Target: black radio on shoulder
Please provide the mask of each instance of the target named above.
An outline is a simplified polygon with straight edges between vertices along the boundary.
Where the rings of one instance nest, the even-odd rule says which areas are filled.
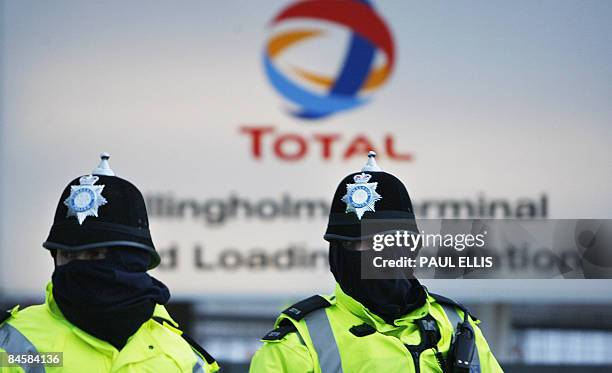
[[[450,371],[453,373],[469,373],[471,368],[473,355],[476,353],[475,334],[473,329],[466,317],[463,322],[458,325],[448,356],[448,362],[450,366]]]

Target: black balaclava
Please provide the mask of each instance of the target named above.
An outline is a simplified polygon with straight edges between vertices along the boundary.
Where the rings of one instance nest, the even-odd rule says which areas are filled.
[[[410,196],[404,184],[395,176],[382,170],[375,161],[376,152],[370,151],[366,165],[360,171],[352,173],[343,178],[337,187],[332,200],[328,224],[324,239],[330,242],[329,262],[332,273],[344,292],[358,301],[372,312],[383,318],[387,323],[392,324],[394,320],[405,315],[424,304],[427,295],[424,289],[411,273],[406,273],[404,269],[389,270],[377,267],[371,277],[385,279],[361,279],[362,257],[365,264],[364,269],[369,270],[373,256],[386,256],[390,259],[398,259],[405,256],[414,257],[418,252],[406,252],[399,248],[388,249],[378,252],[373,252],[370,240],[373,235],[386,232],[419,232]],[[367,201],[353,200],[353,192],[358,190],[367,192]],[[357,245],[361,243],[369,246],[369,250],[359,251]]]
[[[65,317],[73,324],[90,334],[111,344],[120,350],[125,346],[129,337],[135,333],[143,323],[151,318],[156,304],[166,304],[170,297],[169,289],[162,283],[146,273],[151,259],[150,254],[145,251],[131,248],[113,247],[107,249],[106,258],[98,260],[73,260],[64,265],[56,266],[52,278],[54,299]]]
[[[391,278],[385,279],[361,279],[361,263],[362,255],[368,255],[372,251],[358,251],[345,247],[351,245],[343,245],[343,241],[332,240],[330,244],[329,258],[330,268],[336,280],[344,292],[359,302],[369,310],[380,317],[388,324],[393,324],[394,320],[407,314],[425,303],[426,293],[422,285],[415,279],[407,275],[395,275]]]

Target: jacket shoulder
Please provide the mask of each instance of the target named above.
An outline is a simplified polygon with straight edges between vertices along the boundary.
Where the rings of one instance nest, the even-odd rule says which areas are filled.
[[[262,337],[262,341],[266,342],[282,340],[288,335],[292,333],[299,332],[301,321],[309,314],[320,309],[326,308],[332,305],[332,302],[320,295],[315,295],[298,302],[288,307],[280,313],[281,314],[277,320],[275,328],[267,333]]]
[[[22,347],[23,351],[27,351],[31,348],[41,351],[58,351],[56,343],[63,336],[70,332],[70,328],[62,322],[51,315],[44,304],[40,305],[30,306],[20,310],[16,306],[8,312],[2,312],[2,316],[3,320],[0,324],[0,334],[3,334],[5,343],[19,343]],[[0,337],[0,342],[4,339]]]
[[[160,338],[167,346],[181,346],[180,351],[173,347],[172,351],[169,351],[171,355],[179,357],[185,354],[185,348],[190,352],[186,353],[189,356],[195,356],[197,361],[193,371],[197,371],[196,367],[201,366],[207,366],[206,372],[215,372],[219,370],[219,366],[216,360],[198,343],[184,332],[174,320],[169,317],[165,317],[153,316],[151,320],[155,328],[163,331],[164,338]]]
[[[296,321],[291,321],[285,316],[281,316],[282,318],[277,328],[269,332],[262,338],[263,344],[254,355],[251,361],[249,373],[265,373],[269,372],[288,373],[312,373],[314,368],[314,362],[309,349],[306,345],[299,332],[293,323],[300,323]]]
[[[434,293],[428,292],[428,295],[444,308],[449,307],[453,308],[457,308],[463,312],[469,315],[472,320],[477,321],[478,319],[474,314],[474,313],[469,310],[468,307],[457,301],[442,295]]]
[[[45,304],[39,304],[37,305],[32,305],[21,309],[17,306],[7,312],[9,316],[3,315],[6,319],[3,321],[9,323],[20,330],[27,331],[34,331],[45,330],[49,333],[57,333],[63,329],[69,330],[70,328],[66,326],[67,321],[60,317],[55,316],[50,312]]]

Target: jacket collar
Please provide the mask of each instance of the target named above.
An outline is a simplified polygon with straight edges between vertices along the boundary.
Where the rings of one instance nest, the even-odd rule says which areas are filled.
[[[84,331],[73,325],[65,318],[54,299],[52,290],[53,286],[52,282],[49,282],[46,287],[46,296],[45,305],[52,316],[69,326],[74,334],[87,343],[101,352],[116,357],[118,353],[117,349],[109,343],[92,336]],[[157,317],[167,322],[176,328],[178,328],[178,324],[173,320],[163,305],[156,304],[153,315],[154,318]]]
[[[364,322],[376,328],[376,330],[383,333],[400,328],[406,325],[414,323],[414,320],[425,317],[429,313],[430,303],[429,295],[426,297],[426,301],[424,305],[401,317],[395,320],[394,321],[393,325],[387,323],[380,317],[369,310],[359,302],[344,292],[337,283],[334,294],[336,299],[336,305],[352,314]]]

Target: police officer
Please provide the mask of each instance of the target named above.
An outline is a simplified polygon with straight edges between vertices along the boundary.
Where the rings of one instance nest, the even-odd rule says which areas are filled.
[[[382,279],[363,279],[360,268],[362,257],[373,253],[370,239],[373,233],[399,231],[418,232],[410,198],[404,184],[392,175],[382,171],[375,161],[375,152],[370,152],[368,162],[362,171],[348,175],[339,185],[334,196],[325,238],[330,244],[329,257],[330,266],[337,283],[334,294],[329,296],[313,296],[286,309],[275,322],[275,329],[263,337],[264,344],[256,353],[251,363],[250,373],[279,372],[295,373],[380,372],[502,372],[478,326],[478,321],[464,306],[447,298],[430,293],[415,279],[404,271]]]
[[[90,174],[75,179],[65,189],[60,199],[49,236],[43,246],[50,251],[55,263],[51,282],[47,286],[45,303],[20,310],[18,306],[0,316],[0,351],[3,361],[1,372],[118,372],[214,372],[219,370],[218,364],[199,346],[183,333],[164,307],[170,297],[169,289],[163,284],[146,273],[159,264],[160,258],[152,242],[144,200],[139,190],[129,182],[115,175],[108,163],[109,155],[103,152],[99,166]],[[58,355],[47,355],[53,352],[62,352],[61,361]]]

